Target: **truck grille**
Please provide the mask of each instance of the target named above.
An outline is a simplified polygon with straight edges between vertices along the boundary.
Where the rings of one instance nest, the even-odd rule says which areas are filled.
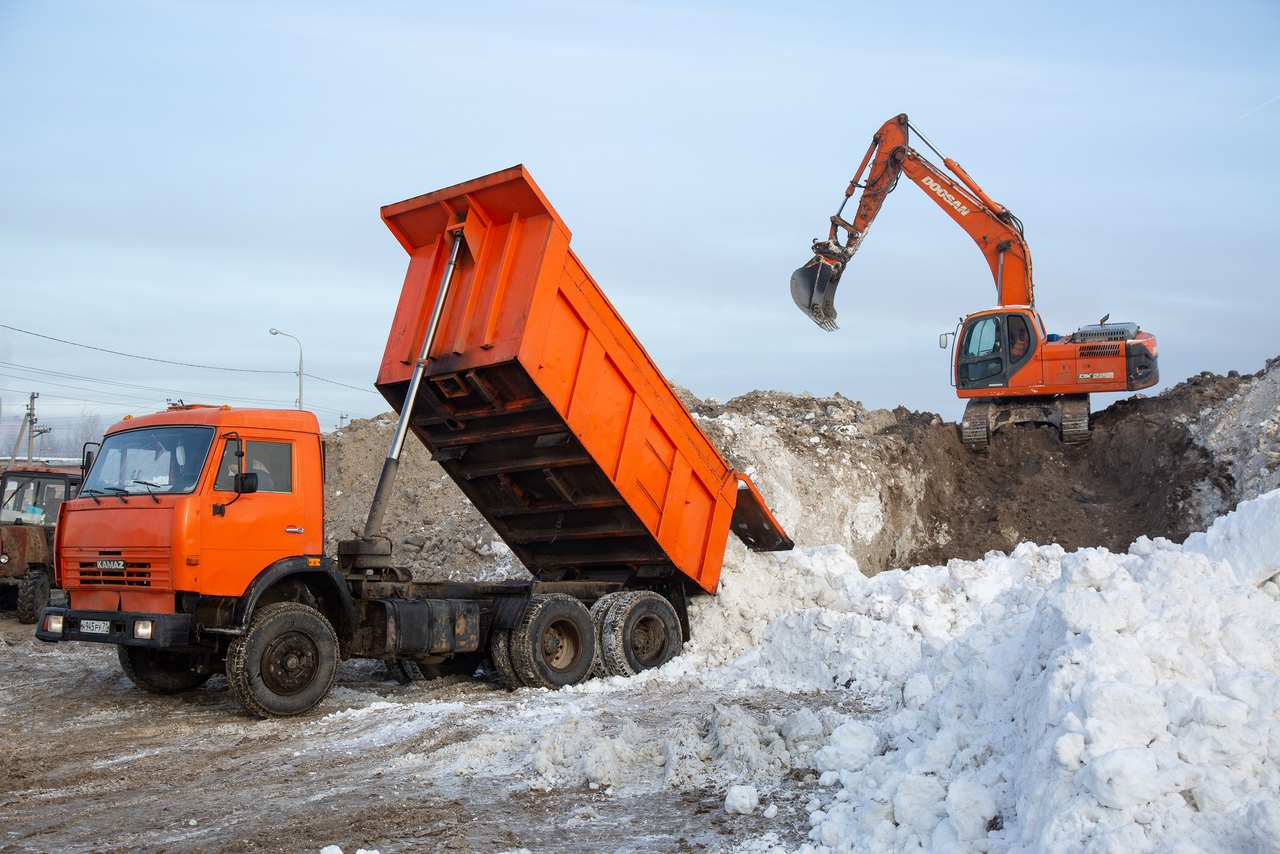
[[[169,549],[164,548],[113,550],[85,549],[65,549],[61,560],[67,588],[88,587],[136,589],[154,588],[166,589],[171,586],[171,570]]]

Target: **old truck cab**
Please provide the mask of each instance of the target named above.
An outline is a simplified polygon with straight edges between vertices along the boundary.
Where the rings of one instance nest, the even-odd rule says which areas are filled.
[[[62,637],[130,645],[186,646],[191,615],[199,604],[212,608],[219,598],[235,599],[278,563],[314,560],[317,566],[323,547],[323,470],[321,441],[316,417],[310,412],[179,405],[157,414],[128,418],[110,428],[93,459],[78,499],[64,504],[57,533],[57,572],[70,601],[68,609],[50,609],[38,632]]]
[[[32,624],[50,601],[54,574],[53,558],[55,526],[61,503],[75,496],[82,480],[82,471],[76,469],[29,464],[9,467],[0,477],[0,607],[16,609],[19,623]]]

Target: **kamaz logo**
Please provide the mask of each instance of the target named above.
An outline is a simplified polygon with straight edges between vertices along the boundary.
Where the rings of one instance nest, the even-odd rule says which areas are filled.
[[[125,561],[117,559],[118,560],[96,560],[96,568],[100,570],[121,570],[125,569]]]
[[[924,177],[921,182],[926,187],[932,191],[949,206],[953,208],[962,216],[966,216],[970,213],[970,209],[963,204],[941,184],[928,177]]]

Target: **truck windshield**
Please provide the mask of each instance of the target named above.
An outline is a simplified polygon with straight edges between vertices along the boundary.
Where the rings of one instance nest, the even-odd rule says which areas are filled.
[[[81,495],[152,493],[186,494],[193,491],[206,461],[214,436],[214,429],[210,427],[155,427],[122,432],[106,437],[81,490]]]

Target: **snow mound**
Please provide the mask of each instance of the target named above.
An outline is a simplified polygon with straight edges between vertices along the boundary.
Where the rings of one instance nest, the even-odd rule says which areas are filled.
[[[1280,490],[1276,490],[1242,504],[1234,511],[1221,518],[1206,532],[1191,535],[1183,544],[1183,551],[1203,554],[1215,561],[1229,560],[1236,572],[1241,584],[1263,584],[1280,573],[1280,527],[1273,523],[1280,514]]]
[[[811,838],[802,851],[1129,851],[1252,850],[1274,844],[1280,799],[1280,611],[1276,600],[1274,539],[1280,527],[1280,491],[1244,504],[1183,546],[1142,537],[1125,554],[1024,544],[1010,554],[862,577],[853,561],[832,548],[795,553],[776,561],[777,578],[767,579],[758,560],[726,574],[737,595],[694,612],[696,637],[705,631],[718,642],[738,640],[730,628],[767,610],[781,611],[761,633],[759,649],[742,656],[730,670],[744,684],[798,691],[855,691],[880,713],[849,717],[822,741],[820,725],[807,731],[822,744],[805,759],[787,754],[786,763],[808,763],[828,788],[810,809]],[[770,769],[748,750],[719,771],[746,779]],[[750,742],[758,753],[767,740],[757,733]]]

